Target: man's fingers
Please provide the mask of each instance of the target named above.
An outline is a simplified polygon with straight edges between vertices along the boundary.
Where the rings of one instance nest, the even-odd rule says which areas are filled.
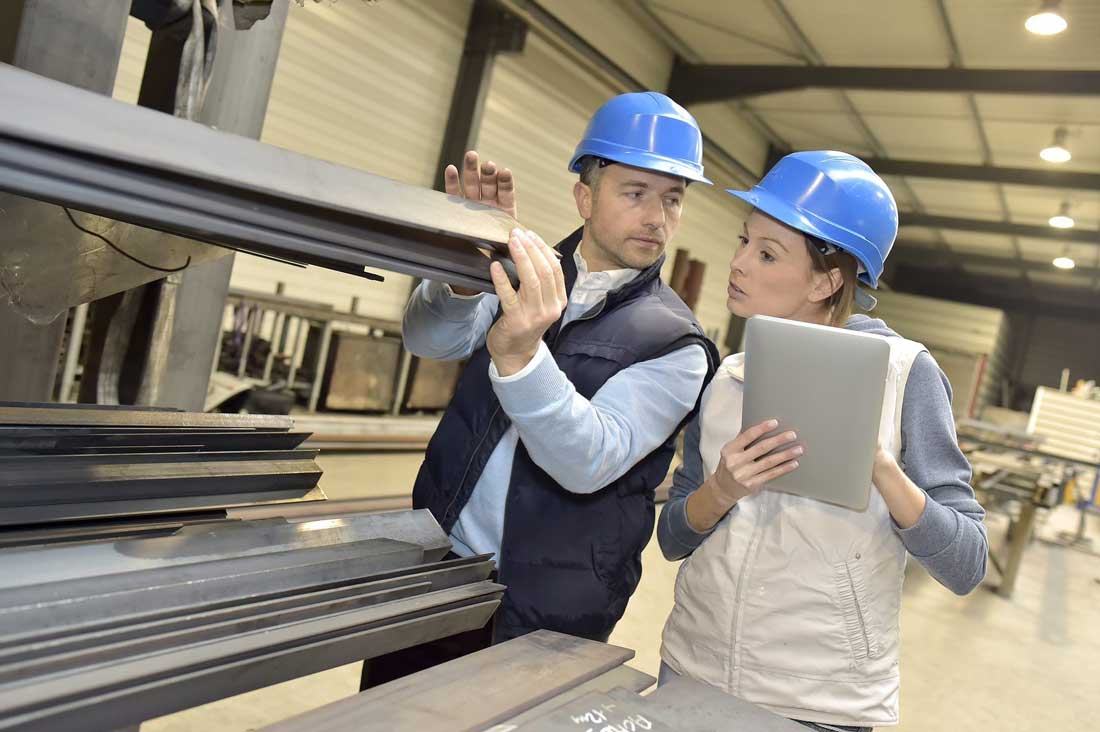
[[[444,174],[445,190],[448,195],[461,196],[462,192],[458,168],[453,165],[447,165]]]
[[[544,256],[551,270],[553,278],[552,287],[562,307],[568,302],[568,298],[564,278],[564,274],[560,264],[558,253],[551,247],[536,233],[528,230],[527,234],[536,244]]]
[[[496,166],[491,160],[481,165],[480,174],[480,182],[481,196],[483,201],[490,204],[496,205],[498,193],[497,170]]]
[[[554,256],[544,251],[545,247],[539,245],[530,232],[525,232],[521,239],[533,264],[539,279],[541,299],[543,304],[560,312],[561,304],[557,297],[556,285],[552,265],[548,258]]]
[[[513,218],[517,217],[517,209],[515,196],[514,179],[512,172],[509,168],[504,168],[499,171],[496,179],[497,185],[497,190],[498,204],[501,209],[513,216]]]
[[[513,231],[509,241],[509,253],[515,265],[520,284],[520,297],[531,302],[537,302],[541,300],[541,288],[538,273],[520,237],[521,233],[518,229]]]
[[[498,262],[492,262],[490,266],[490,274],[504,313],[514,312],[519,306],[519,300],[518,295],[512,285],[502,265]]]
[[[464,158],[464,162],[462,174],[462,184],[466,198],[476,201],[481,201],[481,190],[479,158],[477,152],[472,150],[467,152]]]

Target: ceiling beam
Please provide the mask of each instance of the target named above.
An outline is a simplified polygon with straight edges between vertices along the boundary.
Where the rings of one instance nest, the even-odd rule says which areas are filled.
[[[1048,95],[1077,95],[1100,96],[1100,70],[1066,70],[870,67],[813,66],[797,65],[711,65],[686,63],[678,59],[670,79],[669,94],[683,105],[735,99],[805,88],[819,88],[902,91],[965,92]]]
[[[979,232],[1033,238],[1049,239],[1061,241],[1100,245],[1100,231],[1076,228],[1070,229],[1059,229],[1044,225],[1020,224],[994,220],[972,219],[902,211],[899,215],[899,223],[901,227],[918,227]]]
[[[873,157],[864,159],[878,174],[965,181],[1023,185],[1065,189],[1100,190],[1100,173],[1047,170],[1035,168],[998,167],[990,165],[975,165]]]
[[[1026,260],[1018,260],[1009,256],[1000,256],[957,252],[957,260],[962,266],[997,267],[1040,273],[1060,273],[1064,270],[1058,270],[1049,262]],[[926,269],[940,269],[927,266],[930,259],[934,257],[934,253],[923,243],[907,242],[899,239],[891,252],[890,258],[904,265],[919,266]],[[1078,266],[1072,270],[1064,271],[1068,275],[1073,274],[1091,276],[1100,276],[1100,268],[1083,266]]]
[[[961,276],[939,269],[921,268],[906,264],[899,268],[893,282],[894,287],[897,291],[992,307],[1011,312],[1084,320],[1095,322],[1100,321],[1100,304],[1090,303],[1087,298],[1078,305],[1046,301],[1036,301],[1015,296],[1007,288],[995,294],[973,287],[973,277]]]

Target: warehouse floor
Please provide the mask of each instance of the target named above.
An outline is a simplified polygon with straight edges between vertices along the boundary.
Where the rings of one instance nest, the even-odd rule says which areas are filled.
[[[963,599],[941,587],[912,561],[905,588],[902,621],[902,722],[899,731],[996,729],[1005,732],[1087,729],[1093,724],[1100,659],[1100,556],[1046,543],[1061,531],[1075,529],[1078,515],[1070,506],[1053,511],[1026,552],[1013,598],[1005,599],[991,591],[998,579],[992,567],[985,585]],[[360,665],[353,664],[147,722],[143,732],[233,732],[254,729],[356,692]],[[633,666],[656,675],[661,627],[670,608],[676,565],[663,559],[654,541],[645,549],[643,581],[610,642],[637,650]],[[322,485],[331,499],[393,494],[410,485],[421,460],[419,454],[329,455],[320,459],[326,472]],[[1001,544],[1008,519],[994,514],[987,521],[995,549]],[[1100,548],[1100,523],[1093,518],[1088,530]]]

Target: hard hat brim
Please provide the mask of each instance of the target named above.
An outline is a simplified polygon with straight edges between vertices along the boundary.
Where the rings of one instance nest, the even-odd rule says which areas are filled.
[[[829,223],[768,191],[757,186],[748,191],[726,189],[727,193],[738,198],[771,217],[790,227],[835,245],[853,255],[863,266],[865,271],[859,275],[860,281],[873,288],[877,288],[882,269],[873,272],[869,264],[875,261],[873,255],[876,251],[875,247],[860,234]]]
[[[712,181],[703,176],[700,170],[676,160],[647,151],[640,151],[606,142],[589,145],[583,150],[578,149],[570,163],[569,169],[573,172],[580,172],[582,157],[593,156],[645,170],[684,178],[690,181],[713,185]]]

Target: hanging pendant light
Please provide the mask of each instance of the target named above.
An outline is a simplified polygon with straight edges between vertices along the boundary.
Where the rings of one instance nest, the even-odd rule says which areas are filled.
[[[1075,223],[1074,219],[1069,215],[1070,209],[1070,203],[1067,201],[1062,203],[1058,214],[1051,217],[1048,221],[1049,225],[1055,228],[1064,229],[1074,228]]]
[[[1060,0],[1044,0],[1041,4],[1039,10],[1025,21],[1025,28],[1033,34],[1046,36],[1061,33],[1068,27],[1068,22],[1059,10]]]
[[[1063,163],[1068,161],[1073,157],[1066,146],[1066,139],[1069,131],[1064,127],[1060,127],[1055,130],[1053,139],[1051,145],[1041,150],[1039,154],[1042,159],[1048,162],[1055,163]]]

